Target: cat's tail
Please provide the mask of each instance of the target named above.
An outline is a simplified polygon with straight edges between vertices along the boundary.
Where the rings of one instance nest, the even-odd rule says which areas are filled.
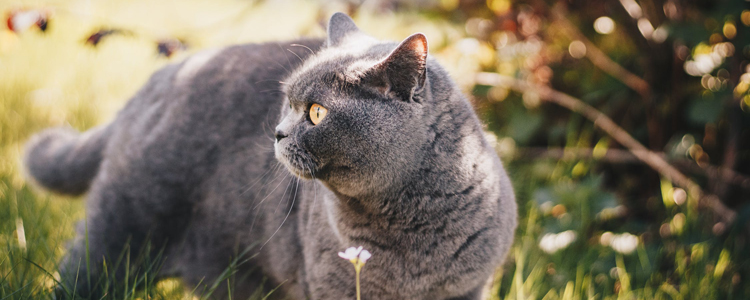
[[[48,129],[35,135],[27,142],[24,161],[27,172],[36,182],[48,189],[62,194],[73,195],[79,195],[86,192],[97,173],[103,157],[103,153],[111,134],[112,125],[110,124],[81,133],[69,128],[56,128]]]

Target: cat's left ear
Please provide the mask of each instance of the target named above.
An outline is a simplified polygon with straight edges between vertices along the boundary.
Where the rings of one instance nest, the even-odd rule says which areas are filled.
[[[339,46],[346,37],[352,34],[358,33],[360,31],[351,18],[345,14],[340,12],[337,12],[330,18],[327,30],[328,37],[326,42],[327,46],[332,47]]]
[[[426,66],[428,50],[426,37],[420,33],[416,33],[407,38],[403,41],[383,60],[374,66],[370,83],[373,84],[386,95],[392,93],[401,100],[408,101],[415,100],[414,95],[420,91],[424,86],[426,78]]]

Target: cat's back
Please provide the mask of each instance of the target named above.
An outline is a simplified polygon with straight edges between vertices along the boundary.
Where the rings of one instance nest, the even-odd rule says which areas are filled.
[[[129,165],[140,165],[162,172],[170,170],[182,173],[198,164],[211,163],[221,152],[230,151],[238,143],[273,136],[270,129],[277,120],[283,95],[282,90],[282,80],[307,57],[322,45],[322,41],[313,39],[242,45],[202,51],[179,63],[169,65],[156,72],[138,93],[134,96],[116,118],[112,142],[114,146],[108,147],[106,157],[115,157],[127,160]]]

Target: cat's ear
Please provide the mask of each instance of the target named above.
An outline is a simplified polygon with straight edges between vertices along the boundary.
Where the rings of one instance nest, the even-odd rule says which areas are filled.
[[[416,33],[407,38],[403,41],[383,60],[374,66],[372,74],[375,78],[371,78],[370,83],[375,84],[377,88],[386,94],[394,93],[399,98],[405,101],[413,100],[414,94],[424,87],[426,76],[426,66],[428,50],[427,41],[426,37],[420,33]]]
[[[340,45],[341,43],[348,35],[359,32],[359,29],[351,18],[345,14],[340,12],[336,12],[330,19],[328,24],[327,33],[328,36],[327,41],[327,47],[334,47]]]

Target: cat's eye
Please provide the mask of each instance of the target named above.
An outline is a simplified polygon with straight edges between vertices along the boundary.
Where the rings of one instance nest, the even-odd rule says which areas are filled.
[[[311,122],[315,125],[319,124],[326,116],[327,114],[327,109],[322,106],[318,104],[313,104],[310,108],[309,114]]]

